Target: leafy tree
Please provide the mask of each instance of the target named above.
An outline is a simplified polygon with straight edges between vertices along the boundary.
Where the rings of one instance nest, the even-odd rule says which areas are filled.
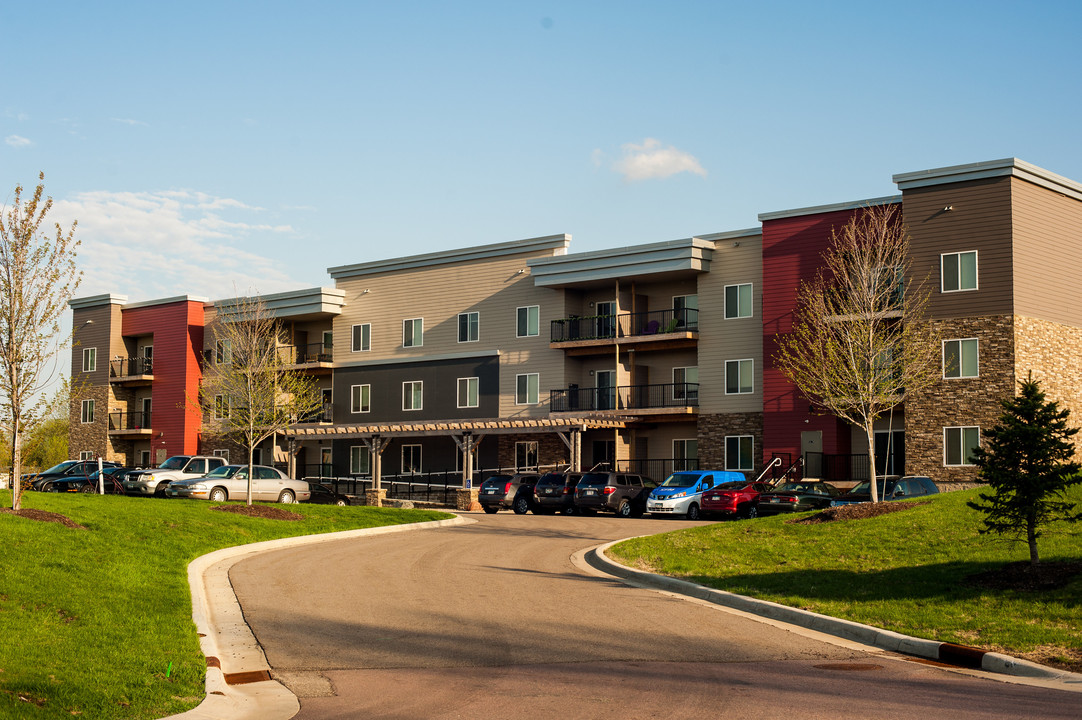
[[[1082,465],[1073,460],[1075,449],[1072,439],[1079,430],[1066,424],[1071,411],[1059,408],[1058,402],[1048,401],[1031,374],[1021,383],[1019,396],[1001,401],[1003,412],[996,426],[984,432],[984,446],[974,449],[974,462],[979,470],[979,481],[987,484],[993,492],[980,494],[980,501],[969,501],[968,506],[985,513],[983,532],[1024,537],[1029,547],[1031,568],[1039,567],[1037,540],[1041,536],[1040,527],[1058,519],[1075,522],[1082,518],[1082,513],[1073,512],[1074,504],[1064,499],[1066,490],[1082,481]]]
[[[938,377],[940,344],[934,327],[924,318],[929,294],[924,281],[906,286],[910,268],[908,231],[898,217],[895,205],[862,207],[839,232],[832,229],[830,245],[823,256],[824,266],[813,280],[801,284],[791,332],[778,335],[778,367],[803,395],[820,408],[864,430],[868,441],[872,503],[878,501],[874,435],[875,420],[904,402],[906,395],[924,390]]]
[[[199,403],[203,418],[203,430],[209,434],[235,442],[248,449],[248,503],[252,503],[253,450],[262,442],[322,408],[322,394],[315,380],[290,368],[294,359],[280,340],[281,326],[260,297],[254,296],[216,303],[218,313],[212,324],[215,346],[213,359],[201,385]]]
[[[66,233],[57,222],[54,231],[45,227],[46,218],[52,206],[52,199],[44,197],[43,172],[32,197],[24,202],[22,185],[16,187],[13,201],[0,215],[0,426],[10,441],[13,509],[21,509],[21,476],[24,435],[40,421],[48,411],[49,401],[42,393],[56,375],[55,353],[59,348],[59,322],[81,279],[75,264],[78,241],[74,239],[75,222]]]

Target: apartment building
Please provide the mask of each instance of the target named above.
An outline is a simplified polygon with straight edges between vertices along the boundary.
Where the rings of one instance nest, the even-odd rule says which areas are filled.
[[[798,283],[819,269],[832,232],[867,205],[898,205],[911,234],[912,267],[906,285],[927,281],[934,292],[929,311],[943,334],[943,379],[881,420],[875,437],[881,472],[926,474],[940,481],[965,481],[975,476],[968,453],[999,414],[999,404],[1031,370],[1052,398],[1082,409],[1082,371],[1072,355],[1082,339],[1082,303],[1069,284],[1082,236],[1082,185],[1014,158],[894,175],[899,195],[760,214],[761,227],[585,253],[570,253],[570,236],[557,235],[329,268],[334,285],[264,297],[283,325],[282,345],[298,370],[317,376],[325,397],[325,411],[265,444],[260,459],[294,467],[298,475],[368,476],[460,471],[467,463],[484,468],[611,462],[660,478],[676,467],[715,467],[758,474],[776,457],[786,466],[803,457],[806,475],[855,480],[868,470],[864,433],[816,412],[775,367],[775,336],[790,330]],[[198,418],[158,415],[165,405],[197,388],[201,372],[222,359],[213,328],[234,299],[205,303],[188,298],[129,304],[119,295],[72,300],[78,346],[72,351],[73,377],[86,381],[89,394],[72,404],[72,456],[92,452],[133,464],[162,449],[230,453],[211,438],[197,439]],[[120,368],[115,378],[98,369],[91,348],[103,348]],[[189,344],[183,360],[165,345],[181,339]],[[94,409],[103,404],[118,421],[107,426]],[[138,372],[150,356],[154,373]]]

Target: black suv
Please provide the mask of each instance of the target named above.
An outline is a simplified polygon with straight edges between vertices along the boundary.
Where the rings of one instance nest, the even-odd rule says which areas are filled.
[[[639,517],[644,514],[647,498],[650,492],[656,485],[652,480],[644,476],[628,473],[605,471],[591,471],[583,475],[575,489],[574,504],[580,510],[587,513],[598,511],[606,511],[613,512],[623,517]]]
[[[561,512],[567,515],[572,515],[578,512],[574,502],[574,490],[584,473],[578,472],[549,472],[539,478],[534,489],[534,495],[535,513],[550,513]]]
[[[503,508],[510,508],[517,514],[524,514],[534,508],[533,495],[534,486],[539,478],[539,474],[518,473],[513,475],[495,475],[490,477],[483,482],[479,491],[478,501],[486,513],[494,513]]]

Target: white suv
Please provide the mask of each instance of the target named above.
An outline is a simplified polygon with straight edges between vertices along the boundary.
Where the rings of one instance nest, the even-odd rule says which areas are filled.
[[[127,494],[164,496],[164,491],[171,481],[200,477],[225,464],[225,459],[215,456],[172,456],[157,468],[146,470],[130,472],[123,482]]]

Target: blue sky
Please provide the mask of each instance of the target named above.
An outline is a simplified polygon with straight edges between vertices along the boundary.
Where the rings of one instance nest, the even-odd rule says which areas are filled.
[[[862,3],[580,2],[365,2],[5,3],[0,10],[5,65],[0,98],[0,202],[7,203],[17,182],[31,187],[43,170],[58,222],[78,218],[84,280],[79,296],[111,292],[139,300],[187,294],[216,298],[333,284],[324,271],[331,266],[558,233],[572,234],[572,253],[757,226],[758,213],[895,194],[894,173],[1014,156],[1082,182],[1081,2],[950,2]]]

